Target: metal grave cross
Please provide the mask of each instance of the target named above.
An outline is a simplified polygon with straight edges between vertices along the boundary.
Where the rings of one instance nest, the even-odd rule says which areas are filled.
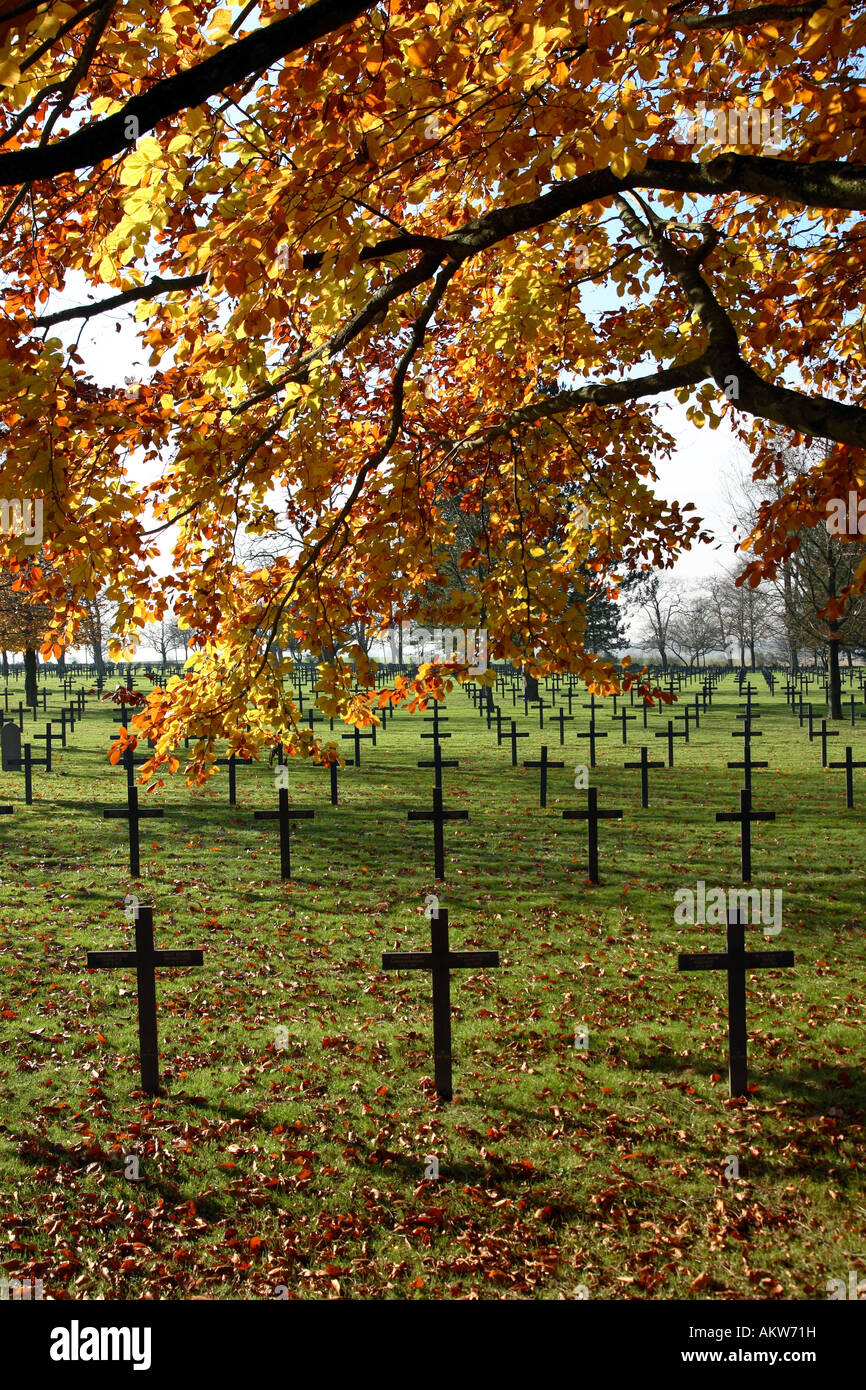
[[[741,910],[737,909],[727,914],[727,951],[696,954],[679,954],[677,968],[681,971],[727,970],[728,989],[729,1085],[731,1098],[748,1095],[747,1072],[746,988],[746,969],[790,967],[794,965],[794,956],[792,951],[746,951],[744,927]]]
[[[382,969],[429,970],[432,978],[434,1050],[434,1075],[436,1090],[441,1099],[449,1101],[453,1099],[450,985],[450,971],[459,968],[479,969],[489,967],[499,967],[499,951],[453,951],[449,950],[448,911],[441,907],[430,917],[431,950],[427,952],[386,952],[382,954]]]
[[[444,853],[444,823],[448,820],[469,820],[469,812],[465,810],[446,810],[443,806],[443,794],[441,789],[434,786],[433,793],[433,811],[409,811],[406,818],[411,821],[432,821],[434,830],[434,872],[436,879],[445,880]]]
[[[599,810],[597,800],[599,790],[595,787],[587,787],[587,809],[566,810],[561,813],[564,819],[586,820],[588,824],[588,878],[594,884],[599,884],[598,845],[598,824],[601,819],[622,819],[623,813],[621,809],[611,810]]]
[[[156,967],[181,966],[202,966],[204,953],[200,950],[155,950],[153,938],[153,906],[138,904],[135,909],[135,950],[86,951],[87,969],[108,969],[135,968],[137,976],[138,1020],[141,1081],[143,1091],[154,1095],[159,1093],[159,1082],[155,974]]]

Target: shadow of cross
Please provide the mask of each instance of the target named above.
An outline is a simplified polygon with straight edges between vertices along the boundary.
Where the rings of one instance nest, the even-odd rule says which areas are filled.
[[[729,1092],[732,1097],[747,1096],[747,1046],[745,973],[747,969],[790,967],[794,965],[794,956],[792,951],[746,951],[742,912],[739,908],[727,913],[727,952],[678,955],[678,971],[726,970],[728,982]]]
[[[135,951],[86,951],[87,969],[118,969],[135,967],[137,976],[138,1017],[140,1064],[142,1089],[146,1094],[159,1094],[158,1048],[155,985],[155,971],[157,967],[180,966],[202,966],[204,953],[199,949],[185,950],[155,950],[153,939],[153,906],[139,904],[135,909]]]
[[[453,1099],[451,1028],[450,971],[454,969],[496,967],[500,964],[498,951],[453,951],[449,950],[448,913],[446,909],[439,908],[430,917],[431,948],[429,952],[383,952],[382,957],[382,969],[429,970],[432,978],[434,1050],[434,1077],[436,1090],[441,1099],[449,1101]]]

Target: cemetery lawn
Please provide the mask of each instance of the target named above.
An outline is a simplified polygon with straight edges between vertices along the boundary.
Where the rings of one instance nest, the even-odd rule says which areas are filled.
[[[0,1276],[42,1279],[45,1298],[338,1298],[576,1298],[753,1299],[826,1299],[827,1280],[866,1270],[864,1151],[863,938],[866,772],[855,773],[856,810],[845,810],[844,773],[822,770],[818,745],[755,676],[761,732],[752,749],[771,769],[754,773],[754,806],[778,817],[753,829],[753,887],[783,889],[783,929],[769,941],[747,929],[749,948],[794,950],[795,967],[748,973],[749,1100],[727,1099],[727,993],[724,973],[677,973],[678,951],[724,950],[724,928],[674,924],[675,889],[739,885],[738,828],[715,823],[715,811],[737,809],[742,775],[724,767],[743,752],[735,738],[736,682],[727,676],[688,746],[677,740],[675,768],[650,771],[650,810],[640,810],[640,774],[622,769],[646,741],[652,759],[664,758],[663,713],[629,724],[628,748],[603,708],[597,770],[600,806],[625,811],[599,828],[601,885],[586,882],[586,827],[560,815],[587,802],[572,786],[574,764],[586,761],[587,711],[560,733],[498,695],[531,736],[518,744],[518,761],[537,757],[542,742],[567,769],[551,771],[547,810],[538,810],[538,772],[516,768],[460,688],[447,699],[445,802],[472,818],[445,826],[447,886],[433,883],[431,827],[406,821],[406,810],[430,808],[432,775],[414,764],[432,753],[420,715],[400,714],[340,777],[340,807],[329,806],[327,771],[290,762],[291,800],[317,814],[292,832],[293,883],[280,884],[277,827],[251,814],[277,805],[268,764],[238,768],[238,806],[229,809],[225,768],[200,792],[176,778],[142,801],[166,812],[141,826],[142,880],[129,880],[126,822],[102,820],[102,808],[125,804],[125,774],[105,758],[118,710],[93,698],[51,773],[35,769],[33,806],[25,806],[21,774],[0,776],[0,802],[15,806],[0,822]],[[134,970],[86,971],[85,949],[133,948],[122,900],[131,891],[153,904],[157,948],[204,948],[204,967],[157,973],[162,1095],[153,1101],[139,1090]],[[441,1104],[434,1095],[429,974],[381,970],[382,951],[430,949],[423,899],[434,890],[450,913],[451,949],[500,951],[500,968],[452,973],[455,1102]],[[866,721],[844,722],[829,757],[866,757]],[[574,1046],[578,1028],[588,1029],[588,1049]],[[439,1179],[423,1176],[435,1154]]]

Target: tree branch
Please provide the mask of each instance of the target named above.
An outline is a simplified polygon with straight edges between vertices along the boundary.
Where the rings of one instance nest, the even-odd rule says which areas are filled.
[[[358,0],[315,0],[309,7],[231,44],[194,67],[156,82],[150,89],[132,98],[120,111],[50,145],[0,154],[0,188],[54,177],[82,168],[89,168],[130,148],[127,124],[131,117],[139,136],[181,110],[194,107],[255,72],[349,24],[375,6]]]
[[[135,287],[93,304],[66,309],[34,319],[34,326],[46,328],[75,319],[88,319],[138,300],[152,299],[162,294],[199,287],[206,282],[207,273],[201,273],[172,279],[157,277],[140,287]]]

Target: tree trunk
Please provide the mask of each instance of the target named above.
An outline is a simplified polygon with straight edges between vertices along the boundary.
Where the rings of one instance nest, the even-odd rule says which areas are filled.
[[[32,708],[36,706],[38,697],[37,684],[37,654],[35,650],[28,648],[24,653],[25,693],[25,704]]]
[[[842,714],[841,674],[839,659],[839,641],[838,632],[839,624],[831,621],[828,625],[831,633],[828,645],[829,687],[828,691],[829,701],[829,717],[833,720],[841,720]]]
[[[529,675],[524,672],[523,676],[524,696],[531,702],[539,700],[539,686],[537,678]]]
[[[4,680],[8,680],[9,676],[9,665],[8,654],[6,650],[3,650],[2,655],[2,673]]]

